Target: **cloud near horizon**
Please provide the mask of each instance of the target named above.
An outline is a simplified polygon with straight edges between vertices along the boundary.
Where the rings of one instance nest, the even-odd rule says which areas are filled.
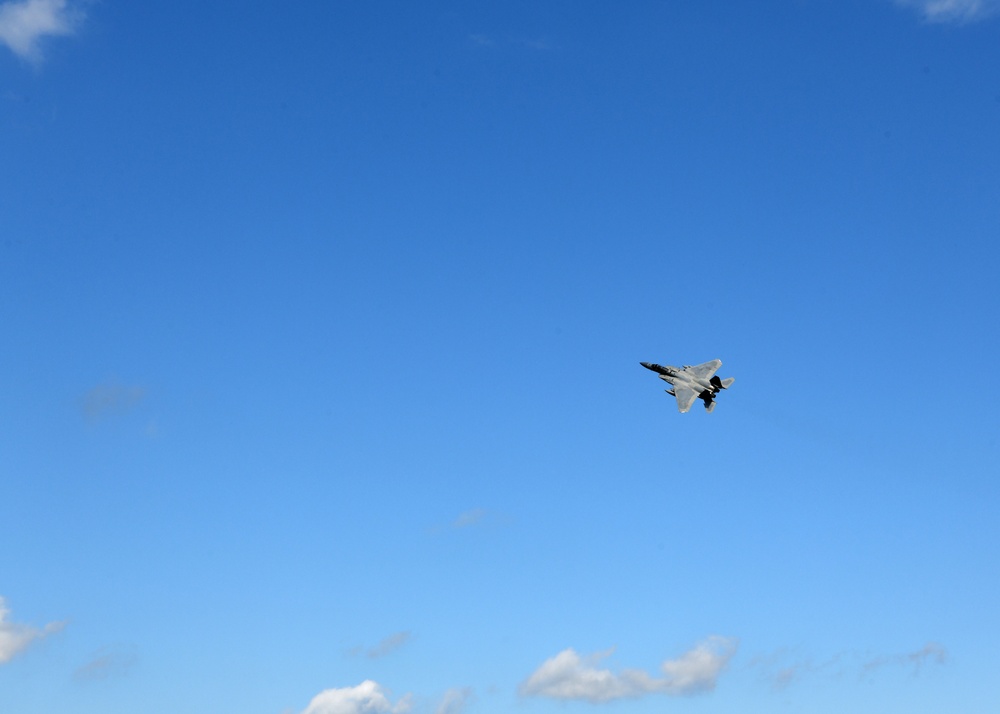
[[[908,652],[885,655],[874,655],[869,652],[845,651],[818,661],[808,657],[797,657],[789,650],[780,650],[768,655],[758,655],[749,662],[748,668],[760,670],[762,678],[770,682],[773,689],[781,690],[809,677],[822,676],[840,678],[851,676],[866,679],[887,668],[911,668],[914,677],[920,674],[925,667],[945,664],[948,660],[947,650],[941,643],[928,642],[921,648]]]
[[[17,56],[28,61],[37,62],[41,60],[40,41],[45,37],[70,35],[74,33],[82,16],[78,11],[70,9],[68,0],[11,0],[0,4],[0,43],[4,44]]]
[[[623,670],[617,674],[607,669],[598,669],[597,663],[611,654],[613,650],[597,653],[582,659],[572,648],[564,650],[541,665],[520,687],[520,694],[527,696],[538,696],[568,700],[582,700],[598,703],[627,698],[634,698],[653,693],[681,696],[710,691],[715,687],[720,674],[736,651],[738,644],[737,639],[718,636],[711,636],[677,658],[661,663],[662,677],[653,677],[641,670]]]
[[[435,710],[435,714],[460,714],[465,710],[473,695],[471,687],[464,688],[454,688],[446,691],[439,705]]]
[[[41,629],[36,628],[26,625],[9,622],[8,618],[11,611],[6,605],[4,598],[0,597],[0,665],[7,663],[15,656],[37,641],[52,633],[57,632],[64,627],[66,623],[58,622],[50,623]]]
[[[898,5],[914,8],[929,22],[938,23],[970,23],[985,19],[1000,12],[1000,0],[895,0]]]
[[[870,658],[862,666],[862,677],[886,666],[912,666],[914,673],[918,673],[928,661],[935,664],[944,664],[947,660],[947,652],[942,644],[935,642],[929,642],[923,647],[914,651],[900,654]]]
[[[411,709],[411,695],[404,695],[395,705],[391,704],[383,688],[377,683],[371,680],[366,680],[354,687],[328,689],[315,696],[302,714],[404,714]]]

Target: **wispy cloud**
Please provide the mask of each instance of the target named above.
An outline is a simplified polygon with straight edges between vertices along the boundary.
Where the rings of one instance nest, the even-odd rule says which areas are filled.
[[[356,686],[352,687],[327,689],[315,696],[302,714],[403,714],[411,709],[411,698],[408,694],[392,704],[381,686],[372,680],[367,680]]]
[[[129,648],[114,648],[108,647],[99,651],[86,663],[75,670],[74,679],[78,681],[97,681],[127,676],[138,659],[135,653]]]
[[[453,528],[464,528],[475,525],[482,522],[487,515],[486,510],[481,508],[474,508],[460,514],[452,523]]]
[[[617,674],[608,669],[599,669],[597,663],[611,654],[613,649],[583,658],[572,649],[566,649],[542,664],[520,687],[521,694],[568,700],[584,700],[596,703],[641,696],[652,693],[662,693],[675,696],[694,694],[713,690],[719,676],[737,649],[737,640],[713,635],[677,658],[663,662],[661,666],[662,677],[654,677],[641,670],[623,670]]]
[[[496,41],[484,34],[471,34],[469,37],[469,41],[475,45],[485,47],[491,47],[496,45]]]
[[[413,638],[411,631],[400,631],[386,637],[372,647],[358,646],[353,647],[347,650],[346,654],[353,657],[361,656],[365,656],[371,659],[378,659],[386,656],[394,652],[402,647]]]
[[[885,655],[874,655],[869,652],[845,651],[818,661],[808,657],[796,657],[787,650],[782,650],[769,655],[753,657],[747,667],[758,669],[774,689],[783,689],[809,677],[818,676],[870,678],[878,671],[889,668],[910,668],[916,676],[927,666],[944,664],[947,660],[947,652],[944,646],[935,642],[929,642],[919,649],[908,652]]]
[[[397,650],[409,642],[412,636],[410,631],[402,631],[393,634],[385,638],[373,647],[369,648],[365,653],[368,658],[376,659],[384,657]]]
[[[4,664],[35,642],[46,636],[62,629],[66,623],[51,623],[40,629],[31,626],[9,622],[10,611],[4,599],[0,596],[0,664]]]
[[[472,688],[465,687],[449,689],[444,695],[443,699],[435,710],[435,714],[461,714],[465,709],[472,698]]]
[[[529,49],[541,51],[550,51],[556,49],[549,41],[542,38],[528,38],[522,37],[511,41],[512,44],[521,46]]]
[[[521,47],[526,49],[545,52],[557,49],[552,43],[543,38],[515,37],[511,37],[500,39],[482,33],[468,34],[468,41],[475,46],[486,48],[511,47]]]
[[[947,652],[941,644],[931,641],[919,649],[911,652],[893,655],[872,657],[863,663],[861,671],[862,676],[869,675],[886,666],[893,666],[912,667],[914,674],[918,674],[927,662],[935,664],[944,664],[947,660]]]
[[[928,22],[943,23],[968,23],[978,21],[994,15],[1000,12],[1000,0],[895,0],[897,4],[916,9]]]
[[[475,507],[461,512],[449,522],[440,522],[428,528],[428,532],[432,534],[440,534],[455,531],[466,531],[482,529],[492,529],[501,528],[511,525],[512,519],[508,515],[498,512],[479,507]]]
[[[747,665],[749,669],[759,670],[765,680],[770,682],[773,689],[782,690],[806,676],[825,671],[833,670],[842,675],[844,653],[837,654],[818,663],[811,657],[796,656],[794,652],[786,649],[782,649],[772,653],[753,657]]]
[[[107,416],[126,413],[138,405],[146,397],[146,390],[140,386],[128,386],[112,381],[95,387],[86,392],[81,399],[80,407],[84,416],[89,422],[95,422]]]
[[[0,41],[19,57],[34,62],[41,61],[40,42],[45,37],[70,35],[74,33],[82,16],[80,11],[69,6],[68,0],[12,0],[0,4]]]

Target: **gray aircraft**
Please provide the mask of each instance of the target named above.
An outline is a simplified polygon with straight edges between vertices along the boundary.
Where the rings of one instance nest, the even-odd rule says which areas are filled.
[[[722,389],[726,389],[734,382],[734,378],[720,379],[715,373],[723,363],[718,359],[695,366],[686,365],[680,368],[641,361],[642,366],[657,373],[661,379],[671,384],[673,388],[665,391],[676,398],[680,413],[687,413],[697,397],[704,401],[706,410],[711,413],[715,406],[715,397]]]

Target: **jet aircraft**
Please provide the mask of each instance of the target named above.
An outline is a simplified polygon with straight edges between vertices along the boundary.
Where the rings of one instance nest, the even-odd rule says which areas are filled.
[[[718,359],[695,366],[686,365],[680,368],[641,361],[642,366],[657,373],[661,379],[671,384],[673,388],[665,391],[676,398],[680,413],[687,413],[697,397],[704,401],[706,410],[711,413],[715,406],[715,397],[722,389],[726,389],[734,382],[734,378],[720,379],[715,373],[723,363]]]

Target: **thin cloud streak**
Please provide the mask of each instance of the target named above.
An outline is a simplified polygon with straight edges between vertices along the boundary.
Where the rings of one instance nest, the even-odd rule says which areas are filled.
[[[74,33],[82,17],[79,11],[70,9],[67,0],[14,0],[0,4],[0,42],[7,46],[18,57],[36,63],[41,61],[40,43],[43,38],[54,36],[66,36]]]
[[[739,647],[736,639],[717,636],[711,636],[678,658],[663,662],[661,666],[662,677],[653,677],[641,670],[623,670],[617,674],[607,669],[598,669],[597,663],[611,654],[613,650],[597,653],[582,659],[572,648],[564,650],[541,665],[520,687],[520,694],[567,700],[582,700],[598,703],[659,693],[675,696],[690,695],[710,691],[715,687],[719,676]]]
[[[464,528],[475,525],[482,522],[488,513],[482,508],[475,508],[462,513],[453,521],[452,526],[455,528]]]
[[[146,397],[146,390],[139,386],[125,386],[113,381],[94,387],[84,394],[81,400],[81,410],[86,420],[93,423],[109,416],[127,413],[138,405]]]
[[[781,650],[770,655],[754,657],[747,666],[752,669],[759,669],[763,678],[776,690],[782,690],[808,677],[815,676],[870,678],[883,669],[894,668],[911,668],[914,675],[918,675],[928,666],[945,664],[948,659],[947,649],[939,643],[929,642],[919,649],[909,652],[886,655],[875,655],[858,651],[841,652],[820,662],[805,657],[791,658],[787,650]]]
[[[979,21],[995,15],[1000,11],[1000,0],[895,0],[899,5],[916,9],[928,22],[937,23],[954,23],[961,24]]]
[[[427,528],[428,533],[437,535],[449,532],[463,531],[468,532],[483,529],[494,529],[507,527],[511,524],[512,520],[508,515],[480,507],[475,507],[461,512],[447,523],[440,522]]]
[[[468,41],[476,46],[485,48],[512,47],[520,47],[541,52],[546,52],[558,49],[548,41],[541,38],[534,38],[518,37],[502,39],[499,40],[491,36],[480,33],[468,34]]]
[[[410,631],[401,631],[388,636],[366,652],[367,657],[373,659],[382,658],[404,646],[411,638],[412,636]]]
[[[759,655],[751,659],[747,667],[751,669],[760,669],[764,681],[769,681],[772,688],[776,691],[780,691],[807,676],[833,670],[840,676],[844,674],[844,660],[846,656],[843,652],[818,663],[811,658],[791,657],[789,651],[783,649],[769,655]]]
[[[131,651],[120,650],[113,648],[104,648],[93,656],[91,660],[76,669],[73,676],[76,681],[97,681],[123,677],[128,675],[138,659],[135,653]]]
[[[869,675],[886,666],[912,666],[915,675],[929,662],[936,664],[944,664],[947,660],[947,651],[941,644],[931,641],[918,650],[912,652],[894,655],[871,658],[863,664],[861,672],[862,676]]]

